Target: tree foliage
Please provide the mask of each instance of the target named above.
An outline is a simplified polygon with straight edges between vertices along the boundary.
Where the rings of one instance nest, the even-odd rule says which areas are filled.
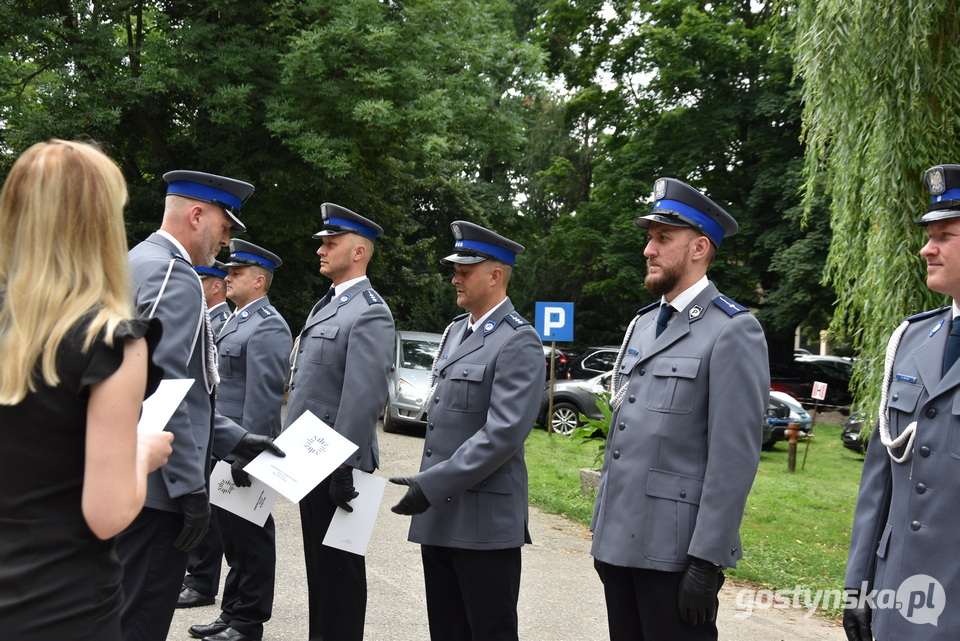
[[[914,223],[926,209],[922,177],[928,167],[960,158],[960,65],[960,13],[955,2],[932,2],[922,5],[892,1],[871,4],[801,0],[795,16],[797,73],[803,81],[804,133],[809,148],[805,168],[805,198],[809,206],[827,195],[833,236],[825,276],[839,294],[831,328],[837,332],[856,327],[855,345],[862,359],[855,373],[859,398],[870,416],[876,416],[885,347],[891,331],[908,315],[943,304],[945,299],[920,284],[924,277],[919,251],[925,239]]]

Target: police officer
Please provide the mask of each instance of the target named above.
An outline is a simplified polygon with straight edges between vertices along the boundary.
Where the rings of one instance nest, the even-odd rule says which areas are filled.
[[[193,266],[201,279],[201,283],[214,337],[218,335],[221,328],[232,313],[227,301],[225,279],[227,275],[226,266],[219,261],[215,261],[213,266]]]
[[[219,587],[223,550],[216,518],[211,518],[209,529],[201,542],[188,553],[187,574],[184,578],[183,583],[176,607],[181,608],[199,607],[213,604]],[[205,302],[213,336],[217,336],[220,329],[231,313],[226,297],[226,286],[224,279],[227,274],[225,264],[215,260],[213,266],[195,265],[194,269],[200,277]]]
[[[468,311],[445,330],[431,376],[433,388],[427,400],[428,424],[419,474],[390,481],[410,487],[393,512],[413,515],[408,539],[421,545],[431,639],[450,641],[477,639],[518,639],[517,601],[519,596],[522,544],[531,542],[528,530],[528,489],[523,444],[536,419],[542,397],[545,366],[540,338],[528,322],[518,315],[506,292],[516,258],[523,246],[478,225],[459,220],[451,225],[455,240],[454,252],[440,262],[453,267],[458,306]]]
[[[357,494],[353,485],[353,469],[372,473],[379,465],[376,425],[387,395],[388,375],[395,333],[392,313],[380,295],[372,287],[366,273],[377,239],[384,233],[381,227],[363,216],[333,203],[322,204],[323,229],[313,236],[323,241],[317,253],[320,258],[320,273],[333,281],[330,290],[313,308],[295,345],[285,425],[289,425],[308,410],[359,447],[357,451],[300,502],[309,603],[309,639],[347,641],[362,640],[367,596],[364,557],[321,545],[336,508],[353,511],[349,503]]]
[[[236,308],[219,333],[217,343],[221,379],[216,400],[218,412],[241,425],[250,432],[273,438],[279,435],[284,387],[292,338],[287,324],[267,298],[276,269],[283,263],[275,254],[252,243],[238,239],[231,242],[226,281],[227,296]],[[225,583],[220,616],[211,624],[190,626],[191,636],[211,641],[246,641],[263,638],[263,624],[271,617],[274,593],[276,560],[275,524],[271,514],[262,527],[216,506],[214,512],[229,570]],[[250,479],[242,470],[243,461],[233,461],[233,476],[238,485],[250,486]]]
[[[908,318],[894,332],[888,345],[879,416],[866,452],[852,532],[845,582],[849,592],[842,620],[850,641],[911,639],[917,641],[955,638],[960,625],[960,610],[950,605],[960,593],[960,558],[952,549],[960,523],[960,367],[955,363],[960,352],[960,178],[960,165],[945,164],[929,168],[923,180],[933,200],[917,224],[926,229],[927,242],[919,253],[926,260],[927,288],[952,298],[951,305]],[[883,593],[895,595],[896,599],[881,599]]]
[[[226,420],[213,426],[213,393],[219,379],[212,333],[205,309],[201,283],[192,265],[213,265],[218,250],[228,244],[231,230],[245,231],[239,217],[241,207],[255,188],[243,181],[201,172],[177,170],[163,175],[168,184],[163,220],[160,229],[129,251],[137,312],[142,318],[159,318],[164,332],[153,354],[154,362],[163,367],[165,379],[194,379],[194,383],[164,429],[175,433],[173,452],[164,466],[149,475],[145,506],[133,523],[117,537],[117,552],[124,568],[121,622],[123,641],[165,641],[188,561],[187,551],[199,544],[207,530],[211,513],[207,489],[211,452],[219,458],[234,454],[250,460],[267,448],[276,455],[284,455],[268,437],[248,433],[238,425]]]
[[[759,323],[745,308],[722,295],[705,274],[724,237],[737,232],[737,221],[714,202],[678,179],[662,178],[655,182],[653,212],[634,221],[637,227],[648,230],[646,288],[661,300],[640,310],[628,328],[616,361],[613,382],[613,411],[592,523],[594,534],[592,552],[604,589],[611,640],[675,641],[717,639],[716,615],[723,568],[733,567],[742,555],[738,529],[760,457],[762,420],[770,387],[766,343]]]

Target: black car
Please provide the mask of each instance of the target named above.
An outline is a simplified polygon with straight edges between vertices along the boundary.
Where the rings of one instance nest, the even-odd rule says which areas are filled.
[[[583,380],[592,378],[612,370],[620,347],[615,345],[589,347],[568,362],[566,378],[574,380]]]
[[[843,446],[859,454],[865,454],[865,445],[861,436],[863,425],[863,416],[858,412],[853,412],[844,424],[841,434],[841,438]]]
[[[555,372],[555,380],[559,380],[568,378],[568,359],[566,353],[559,348],[555,348],[554,366]],[[546,373],[546,380],[550,380],[551,354],[551,348],[547,345],[543,345],[543,351],[545,359]]]
[[[815,362],[794,361],[787,363],[770,363],[771,389],[787,393],[799,400],[804,407],[810,408],[818,405],[820,409],[837,409],[841,411],[848,411],[852,402],[852,395],[849,388],[849,376],[844,376],[835,368],[829,368]],[[826,398],[822,401],[812,398],[814,382],[827,383]]]

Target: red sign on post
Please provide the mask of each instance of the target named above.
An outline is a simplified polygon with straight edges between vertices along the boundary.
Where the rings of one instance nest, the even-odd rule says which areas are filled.
[[[827,387],[827,384],[822,382],[814,382],[811,396],[815,399],[820,400],[825,400]]]

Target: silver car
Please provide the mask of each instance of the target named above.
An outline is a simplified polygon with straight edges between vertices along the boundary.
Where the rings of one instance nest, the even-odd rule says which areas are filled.
[[[397,331],[395,335],[394,356],[388,376],[388,396],[383,415],[383,429],[387,432],[394,432],[405,426],[418,427],[426,424],[423,408],[423,404],[429,391],[428,385],[430,372],[439,347],[441,335],[434,333],[403,331]]]

